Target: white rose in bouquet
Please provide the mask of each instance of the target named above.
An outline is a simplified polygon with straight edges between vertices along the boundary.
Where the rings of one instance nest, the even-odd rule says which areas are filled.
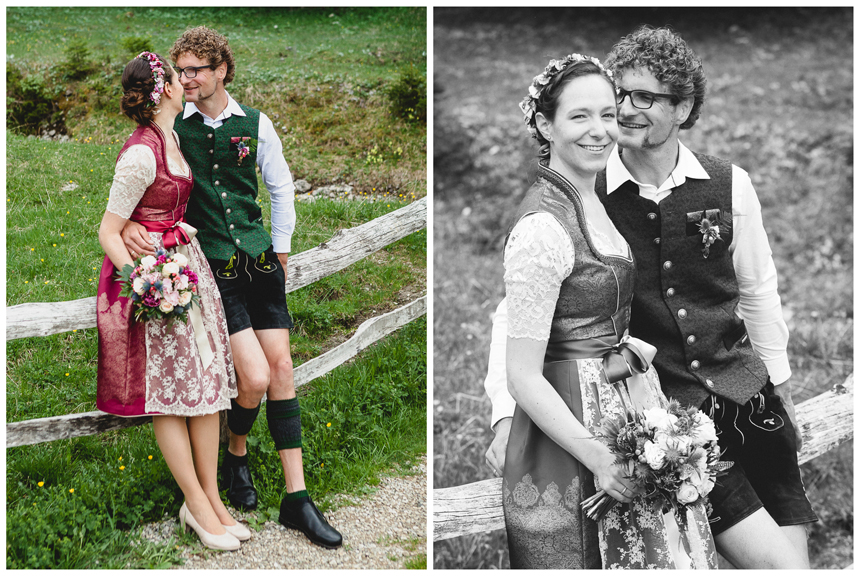
[[[666,452],[658,445],[648,440],[644,445],[644,454],[647,465],[654,470],[658,470],[665,464]]]
[[[192,293],[189,291],[184,291],[180,293],[179,301],[179,305],[184,306],[188,304],[192,299]]]
[[[677,417],[674,415],[669,413],[663,408],[656,407],[644,410],[643,414],[645,418],[645,423],[648,428],[668,432],[674,432],[674,425],[677,421]]]
[[[708,442],[716,442],[717,438],[715,426],[712,420],[702,412],[698,411],[694,418],[694,424],[691,428],[690,433],[695,443],[699,445],[702,445]]]
[[[142,258],[141,263],[145,270],[149,270],[153,268],[157,263],[157,259],[153,256],[146,256]]]
[[[179,267],[183,268],[188,265],[188,259],[182,254],[177,252],[177,253],[171,256],[173,260]]]
[[[143,294],[145,283],[145,279],[138,277],[134,279],[132,287],[133,291],[138,294]]]
[[[172,275],[179,275],[179,265],[174,262],[168,262],[163,265],[162,270],[162,274],[166,277]]]
[[[677,492],[677,499],[680,504],[689,504],[694,502],[700,498],[699,492],[695,486],[687,482],[683,482]]]
[[[175,306],[166,300],[162,300],[162,301],[159,306],[160,310],[165,313],[169,313],[173,311],[174,307]]]

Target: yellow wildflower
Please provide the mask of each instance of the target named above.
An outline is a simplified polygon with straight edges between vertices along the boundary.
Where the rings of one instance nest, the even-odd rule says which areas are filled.
[[[44,486],[44,482],[43,481],[41,481],[37,484],[39,487],[43,487]]]

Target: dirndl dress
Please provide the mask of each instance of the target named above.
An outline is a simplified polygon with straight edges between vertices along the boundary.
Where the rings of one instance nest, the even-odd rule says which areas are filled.
[[[185,416],[206,415],[230,408],[230,399],[237,396],[237,386],[227,328],[219,292],[193,230],[183,222],[184,214],[193,185],[193,178],[187,164],[178,167],[167,155],[164,135],[156,124],[138,126],[120,152],[108,206],[109,211],[145,225],[156,247],[181,252],[188,258],[188,267],[197,274],[200,305],[191,309],[189,316],[198,308],[198,318],[185,323],[176,320],[169,328],[167,320],[134,321],[130,299],[118,295],[122,286],[112,262],[105,256],[100,275],[97,299],[97,324],[99,336],[97,391],[97,409],[120,416],[134,416],[155,414]]]
[[[527,194],[506,247],[506,285],[509,315],[509,336],[548,340],[543,375],[567,407],[593,436],[604,416],[623,411],[621,386],[628,387],[637,411],[665,402],[655,369],[624,378],[608,377],[602,358],[615,353],[629,323],[635,271],[630,249],[616,230],[615,239],[601,239],[587,221],[578,192],[563,176],[545,166],[539,166],[538,179]],[[679,530],[670,514],[666,516],[641,498],[616,506],[598,523],[583,515],[580,503],[600,489],[590,470],[546,435],[520,406],[516,407],[510,432],[503,476],[503,504],[512,568],[578,569],[615,568],[716,568],[717,558],[703,505],[689,512],[685,530]],[[536,332],[529,316],[547,315],[548,335]],[[622,245],[611,254],[612,240]]]

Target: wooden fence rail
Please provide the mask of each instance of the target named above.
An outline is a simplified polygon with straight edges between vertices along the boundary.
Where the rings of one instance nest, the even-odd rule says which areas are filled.
[[[339,271],[386,246],[426,226],[427,199],[423,198],[407,206],[354,228],[339,231],[329,240],[314,248],[290,257],[286,290],[290,292]],[[8,423],[6,427],[6,448],[90,435],[141,425],[152,420],[149,416],[124,418],[97,411]],[[23,304],[6,308],[7,341],[20,338],[51,335],[77,329],[96,327],[96,297],[91,297],[68,302]],[[333,349],[297,367],[294,372],[295,386],[300,386],[331,371],[391,332],[426,313],[426,295],[393,311],[365,321],[347,341]]]
[[[296,290],[341,270],[388,245],[426,226],[427,198],[422,198],[402,208],[354,228],[338,231],[330,240],[304,252],[290,256],[286,286],[287,293]],[[78,329],[96,327],[96,296],[71,301],[48,303],[27,303],[6,308],[6,341],[20,338],[50,335]]]
[[[502,480],[498,477],[461,486],[433,490],[433,510],[434,542],[468,534],[479,533],[504,528],[504,519],[502,507]],[[853,437],[853,373],[842,383],[836,384],[831,390],[796,405],[796,416],[803,435],[803,448],[799,458],[801,464],[811,460]]]

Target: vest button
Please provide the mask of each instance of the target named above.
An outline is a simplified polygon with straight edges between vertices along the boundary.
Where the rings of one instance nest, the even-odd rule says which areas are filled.
[[[696,337],[693,335],[691,335],[687,337],[686,341],[688,345],[691,345],[695,343],[696,341]]]
[[[664,261],[663,268],[666,270],[670,270],[672,267],[672,262],[670,261],[666,261],[665,263]]]
[[[697,360],[693,360],[690,365],[690,368],[693,370],[698,370],[700,366],[700,362]]]
[[[706,383],[709,387],[713,388],[714,386],[714,382],[710,379],[706,379]]]
[[[658,238],[654,238],[653,242],[655,245],[659,245],[661,242],[661,238],[657,237]]]
[[[221,195],[222,198],[226,198],[227,197],[227,193],[225,192],[224,191]]]
[[[652,221],[656,219],[657,217],[656,213],[651,212],[653,213],[647,213],[647,218]]]
[[[233,211],[229,208],[226,209],[226,214],[229,214]]]
[[[217,181],[214,181],[214,185],[217,186],[220,184],[219,180],[215,180]]]
[[[214,164],[213,168],[216,170],[220,167],[219,166],[218,164]]]
[[[212,150],[211,148],[209,151],[210,154],[213,154],[214,152],[213,148]]]
[[[668,288],[666,292],[667,297],[671,297],[674,296],[675,292],[675,289],[673,288]]]
[[[236,227],[232,224],[230,224],[229,227],[230,230],[232,230]]]
[[[684,309],[680,309],[677,314],[680,319],[685,319],[687,316],[687,311]]]
[[[211,139],[212,137],[213,139],[213,135],[214,134],[211,133],[207,134],[207,138]]]
[[[241,240],[237,238],[235,241],[235,244],[238,245],[241,243]]]

